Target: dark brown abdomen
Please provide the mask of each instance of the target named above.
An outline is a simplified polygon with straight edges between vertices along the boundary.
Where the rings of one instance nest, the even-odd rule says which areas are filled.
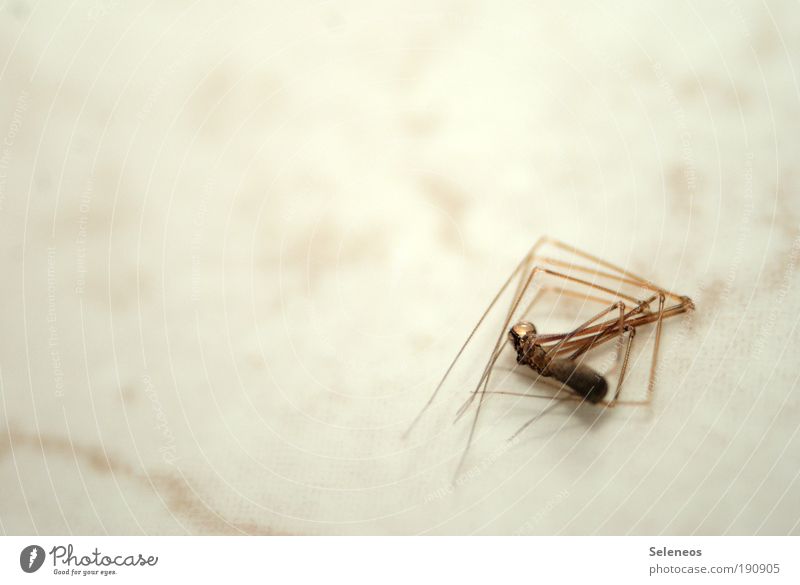
[[[547,366],[548,374],[568,386],[577,394],[592,403],[598,403],[603,400],[607,392],[607,383],[604,377],[591,368],[576,361],[564,359],[554,359]]]

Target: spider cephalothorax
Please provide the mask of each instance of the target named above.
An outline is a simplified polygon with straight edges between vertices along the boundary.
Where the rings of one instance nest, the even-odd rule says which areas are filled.
[[[603,376],[588,366],[576,360],[558,358],[548,355],[547,351],[537,342],[537,334],[535,326],[531,323],[526,321],[520,321],[510,328],[508,336],[517,354],[517,363],[528,366],[544,377],[551,377],[565,384],[577,394],[589,402],[597,403],[603,400],[607,392],[607,382]]]

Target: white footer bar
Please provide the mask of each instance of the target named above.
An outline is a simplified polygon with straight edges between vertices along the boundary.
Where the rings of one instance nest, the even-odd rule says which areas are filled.
[[[457,584],[582,582],[589,583],[800,583],[797,558],[800,551],[800,538],[796,537],[119,537],[0,537],[0,583],[66,582],[75,583],[185,583],[198,578],[202,583],[226,580],[288,584],[405,584],[414,583]]]

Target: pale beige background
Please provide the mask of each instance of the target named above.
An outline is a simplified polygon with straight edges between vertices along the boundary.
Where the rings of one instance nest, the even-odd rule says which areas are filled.
[[[0,4],[0,227],[3,297],[0,306],[0,532],[57,534],[625,533],[782,534],[800,532],[800,402],[797,391],[800,105],[800,16],[796,2],[649,3],[515,2],[124,3],[8,0]],[[451,394],[407,441],[400,436],[488,299],[532,242],[543,233],[571,241],[696,299],[695,317],[665,327],[664,366],[655,403],[649,408],[553,417],[509,447],[504,441],[529,415],[526,404],[506,402],[483,426],[464,481],[449,487],[466,428],[446,423],[461,401]]]

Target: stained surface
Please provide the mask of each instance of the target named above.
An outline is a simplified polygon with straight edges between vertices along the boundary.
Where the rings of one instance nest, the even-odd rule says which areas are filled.
[[[4,277],[0,345],[0,531],[9,534],[606,533],[797,534],[800,515],[797,367],[800,206],[797,154],[800,150],[798,13],[794,3],[640,6],[639,2],[493,5],[473,3],[292,3],[291,10],[239,2],[220,12],[198,3],[18,2],[5,4],[0,15],[0,257]],[[467,427],[448,423],[466,395],[448,395],[407,440],[404,431],[489,299],[537,236],[559,237],[695,299],[699,311],[666,327],[656,400],[650,408],[554,410],[510,444],[506,440],[534,411],[531,401],[493,397],[463,474],[451,483]]]

